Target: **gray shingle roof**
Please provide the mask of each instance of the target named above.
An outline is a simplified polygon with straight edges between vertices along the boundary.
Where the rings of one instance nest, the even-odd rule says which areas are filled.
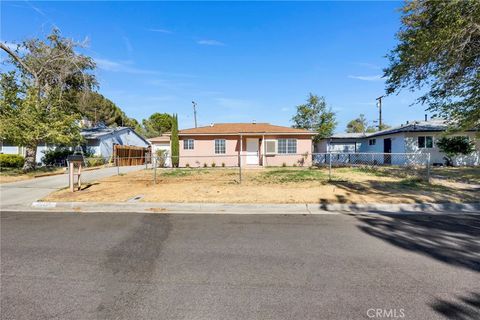
[[[338,133],[334,134],[329,138],[340,139],[357,139],[373,137],[398,133],[405,132],[438,132],[445,131],[448,126],[447,121],[443,119],[433,119],[426,121],[414,121],[387,129],[380,131],[369,133]]]
[[[84,138],[88,140],[93,139],[97,139],[103,136],[112,134],[121,131],[128,129],[132,130],[133,131],[131,128],[127,127],[96,127],[92,128],[88,128],[82,129],[80,133]]]
[[[380,131],[367,134],[367,137],[373,137],[383,135],[393,134],[403,132],[426,132],[441,131],[445,131],[448,126],[446,120],[442,119],[434,119],[426,121],[414,121],[394,127]]]

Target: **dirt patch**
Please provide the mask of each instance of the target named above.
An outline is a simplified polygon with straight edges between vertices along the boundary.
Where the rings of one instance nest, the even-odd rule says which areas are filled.
[[[64,168],[40,168],[34,171],[28,173],[24,173],[21,169],[15,169],[3,168],[0,172],[0,184],[21,181],[48,176],[62,174],[66,171]]]
[[[149,170],[133,172],[123,176],[116,176],[104,179],[79,192],[71,193],[66,189],[56,192],[43,199],[49,201],[88,201],[125,202],[139,194],[143,195],[142,202],[184,202],[227,203],[389,203],[444,202],[465,202],[478,201],[479,190],[458,188],[454,185],[444,185],[441,181],[430,184],[411,176],[396,177],[388,174],[377,174],[355,169],[337,169],[334,173],[333,181],[328,181],[328,169],[299,169],[269,168],[260,170],[244,170],[242,174],[242,184],[239,183],[238,169],[185,169],[169,170],[157,173],[157,184],[153,184],[153,172]]]

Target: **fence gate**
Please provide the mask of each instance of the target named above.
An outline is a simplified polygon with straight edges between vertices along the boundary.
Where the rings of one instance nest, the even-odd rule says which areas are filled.
[[[113,152],[113,158],[117,166],[124,166],[143,165],[150,162],[150,157],[147,156],[151,154],[150,153],[149,148],[139,147],[135,146],[119,145],[114,145]]]

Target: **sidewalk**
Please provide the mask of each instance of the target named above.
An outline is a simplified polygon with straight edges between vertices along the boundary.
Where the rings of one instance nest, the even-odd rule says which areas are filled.
[[[29,206],[34,202],[46,196],[52,192],[63,188],[68,187],[68,175],[66,174],[57,175],[44,177],[3,184],[0,185],[0,208],[3,210],[20,206],[22,207]],[[89,173],[82,175],[82,182],[89,182],[107,177],[112,176],[117,174],[117,167],[110,167],[87,171]],[[122,167],[122,173],[145,169],[144,165],[138,166]]]
[[[99,202],[36,202],[27,208],[18,208],[18,210],[24,211],[28,210],[33,211],[62,211],[85,212],[121,212],[144,213],[187,214],[301,214],[305,215],[314,214],[338,214],[342,213],[361,214],[369,213],[378,214],[417,214],[421,213],[430,214],[443,214],[447,213],[456,214],[460,213],[469,214],[480,214],[480,203],[462,204],[453,203],[435,204],[321,204],[232,204],[210,203],[158,203],[138,202],[134,203],[124,202],[111,203]]]

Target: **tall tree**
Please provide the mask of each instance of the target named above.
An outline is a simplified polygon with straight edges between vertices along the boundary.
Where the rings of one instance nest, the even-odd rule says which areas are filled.
[[[173,167],[178,167],[179,165],[179,145],[178,124],[178,118],[177,114],[174,114],[172,118],[171,142],[171,146],[172,164]]]
[[[113,102],[97,92],[91,92],[86,95],[83,104],[79,105],[79,111],[81,115],[85,117],[96,125],[101,124],[108,126],[128,126],[132,124],[132,120]]]
[[[173,119],[171,115],[166,113],[153,113],[148,119],[144,119],[143,124],[147,138],[151,138],[154,137],[159,136],[164,133],[172,130],[172,121]]]
[[[383,71],[386,78],[386,92],[391,94],[405,88],[412,90],[421,90],[425,93],[418,98],[418,102],[428,105],[427,109],[449,120],[453,129],[461,129],[480,128],[480,0],[459,0],[445,1],[423,0],[407,1],[402,10],[402,26],[397,35],[399,43],[388,55],[390,66]]]
[[[332,135],[336,126],[335,114],[327,105],[324,97],[320,97],[311,93],[310,93],[306,103],[296,107],[297,110],[292,119],[294,128],[298,128],[310,130],[318,133],[314,138],[315,143],[322,138],[326,138]]]
[[[365,133],[367,130],[368,126],[368,122],[364,115],[365,114],[360,114],[360,116],[359,117],[355,119],[350,121],[347,125],[347,132],[350,133]]]
[[[75,52],[75,49],[81,45],[61,36],[59,30],[53,30],[46,41],[35,39],[25,41],[17,50],[13,50],[0,41],[0,48],[9,55],[9,62],[16,70],[8,73],[1,72],[0,113],[0,138],[26,147],[26,155],[23,171],[35,169],[36,147],[40,142],[60,144],[67,144],[80,139],[79,128],[75,121],[79,119],[77,106],[82,102],[86,92],[90,91],[96,84],[95,77],[90,73],[95,67],[94,61],[90,58]]]

